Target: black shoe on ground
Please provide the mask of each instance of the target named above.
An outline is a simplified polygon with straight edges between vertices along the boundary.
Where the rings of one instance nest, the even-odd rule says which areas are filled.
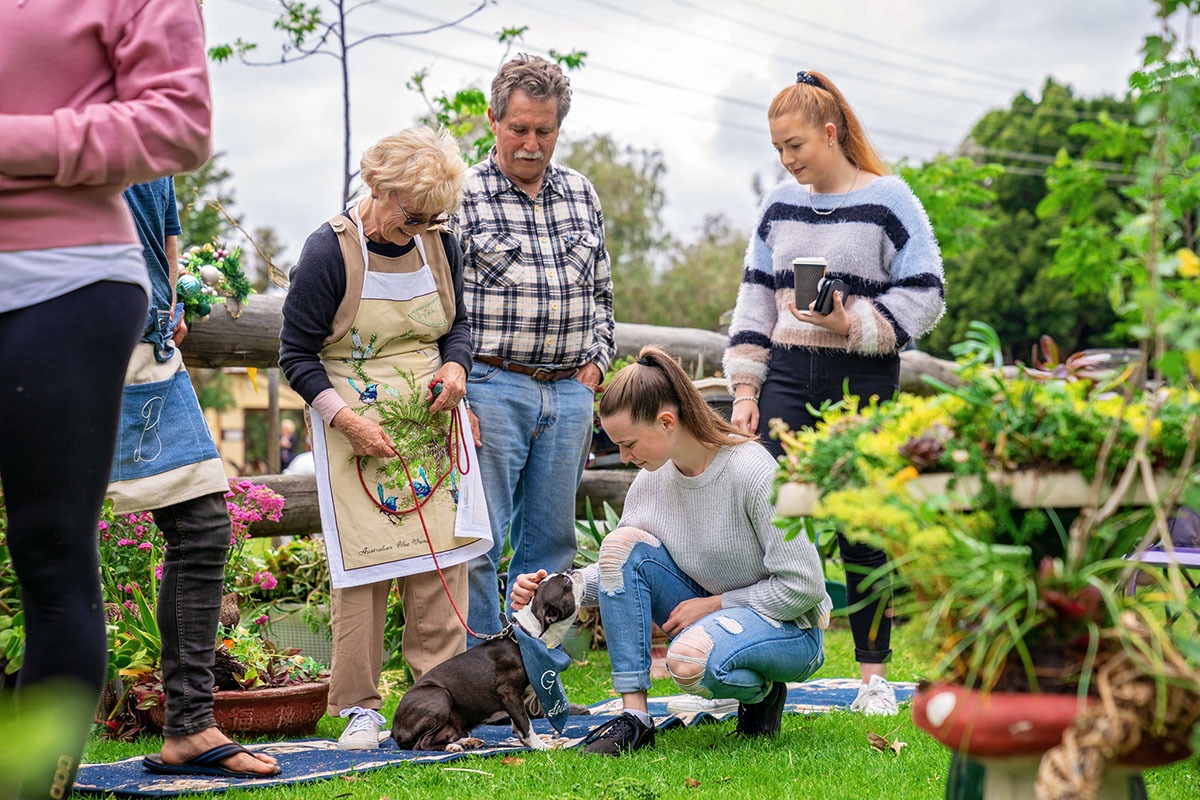
[[[611,720],[598,726],[590,732],[583,742],[585,751],[598,754],[615,755],[645,747],[653,747],[655,738],[655,728],[647,725],[631,714],[623,713]]]
[[[782,681],[775,681],[765,698],[757,703],[747,704],[739,704],[736,734],[749,737],[772,737],[778,735],[781,729],[782,717],[787,695],[787,684]]]

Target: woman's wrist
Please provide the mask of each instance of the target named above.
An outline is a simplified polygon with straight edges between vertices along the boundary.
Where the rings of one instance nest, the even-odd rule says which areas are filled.
[[[757,404],[759,396],[759,392],[756,386],[748,384],[738,384],[733,386],[734,404],[744,401],[752,401]]]

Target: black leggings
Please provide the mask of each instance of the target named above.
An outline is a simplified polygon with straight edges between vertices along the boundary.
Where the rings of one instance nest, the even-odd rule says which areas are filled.
[[[21,589],[26,629],[25,653],[17,690],[51,682],[99,697],[107,666],[107,645],[99,576],[97,520],[109,478],[127,362],[144,324],[148,303],[145,291],[131,283],[100,282],[37,305],[0,314],[0,476],[8,518],[8,545]],[[71,779],[88,730],[88,720],[79,721],[78,752],[63,755],[47,774],[45,786],[26,786],[23,797],[54,796],[50,782]]]
[[[771,352],[767,375],[760,396],[760,417],[758,433],[767,449],[777,457],[783,454],[780,442],[769,437],[768,425],[771,418],[782,418],[793,430],[814,426],[818,418],[808,411],[808,405],[818,409],[824,401],[841,399],[845,392],[865,398],[874,395],[884,400],[891,399],[899,388],[899,357],[895,355],[876,357],[837,352],[775,347]],[[855,646],[855,656],[858,663],[883,663],[890,659],[891,618],[886,612],[890,598],[886,585],[878,582],[868,585],[863,580],[869,573],[888,562],[883,551],[861,544],[850,543],[840,532],[837,538],[847,574],[847,606],[852,609],[874,594],[876,599],[848,615]]]

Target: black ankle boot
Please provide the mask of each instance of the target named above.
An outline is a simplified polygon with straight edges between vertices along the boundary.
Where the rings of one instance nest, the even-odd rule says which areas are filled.
[[[748,704],[739,704],[736,734],[749,737],[772,737],[778,735],[781,729],[782,717],[787,695],[787,687],[784,681],[775,681],[764,699],[756,703]]]

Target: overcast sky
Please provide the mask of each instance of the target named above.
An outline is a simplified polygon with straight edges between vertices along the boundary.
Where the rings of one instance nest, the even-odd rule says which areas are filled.
[[[803,68],[820,69],[838,83],[886,160],[922,161],[956,148],[973,123],[989,109],[1005,108],[1021,90],[1037,97],[1047,76],[1069,84],[1079,95],[1124,94],[1144,35],[1156,28],[1149,0],[678,0],[500,0],[454,29],[396,40],[376,40],[351,51],[352,161],[376,139],[412,123],[424,108],[420,97],[404,87],[409,76],[424,68],[433,92],[475,85],[486,90],[504,52],[493,34],[504,28],[528,25],[521,50],[544,54],[550,49],[587,51],[586,67],[572,74],[573,107],[563,126],[564,139],[606,132],[623,144],[663,151],[667,168],[665,221],[674,235],[690,241],[706,215],[721,213],[748,230],[756,208],[751,182],[756,173],[773,182],[777,172],[764,116],[769,100]],[[233,175],[236,204],[248,228],[271,225],[287,246],[283,260],[293,262],[309,232],[338,210],[341,187],[341,106],[338,62],[317,56],[288,66],[252,67],[234,63],[211,66],[215,109],[215,146]],[[240,38],[259,43],[258,59],[278,57],[280,39],[270,27],[279,10],[274,0],[207,0],[204,9],[210,45]],[[419,30],[454,19],[478,4],[469,0],[379,0],[350,17],[353,34]]]

